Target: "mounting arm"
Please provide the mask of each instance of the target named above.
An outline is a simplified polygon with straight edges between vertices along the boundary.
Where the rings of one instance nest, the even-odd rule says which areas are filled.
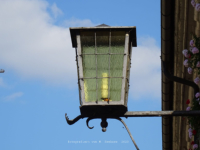
[[[194,82],[190,81],[187,80],[182,78],[171,75],[167,67],[166,66],[166,61],[165,63],[162,59],[161,62],[163,70],[164,75],[170,80],[180,83],[184,84],[185,85],[191,86],[194,90],[194,94],[195,94],[200,91],[199,90],[198,84],[197,86]]]

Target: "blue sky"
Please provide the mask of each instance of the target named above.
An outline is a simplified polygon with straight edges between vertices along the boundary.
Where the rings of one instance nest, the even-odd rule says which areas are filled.
[[[134,149],[134,146],[126,130],[120,122],[116,120],[108,120],[108,125],[107,132],[103,133],[100,126],[101,120],[97,119],[90,121],[90,125],[95,127],[91,130],[86,127],[86,119],[82,119],[75,124],[70,126],[66,122],[64,116],[66,112],[71,120],[80,114],[79,105],[77,79],[75,59],[75,51],[72,47],[69,31],[69,27],[88,26],[93,26],[104,23],[113,26],[136,26],[138,47],[133,49],[131,75],[130,77],[131,83],[129,94],[128,111],[148,111],[161,110],[161,80],[160,55],[160,0],[146,0],[140,1],[136,0],[116,1],[68,0],[0,0],[0,69],[4,69],[5,73],[0,74],[0,150],[41,150],[45,149],[52,150],[58,149],[61,150],[71,149],[75,150],[84,149],[103,149],[112,148],[117,150],[126,149]],[[153,149],[158,150],[162,149],[161,118],[123,118],[127,124],[137,144],[140,149]],[[87,141],[87,143],[72,143],[78,141]],[[118,143],[105,143],[108,141],[116,142]]]

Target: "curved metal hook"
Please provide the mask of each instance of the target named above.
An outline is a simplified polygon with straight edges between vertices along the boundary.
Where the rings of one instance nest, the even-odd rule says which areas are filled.
[[[94,127],[95,126],[91,127],[88,125],[88,124],[90,120],[94,119],[96,118],[89,117],[86,121],[87,126],[89,129],[93,129]]]
[[[67,112],[65,115],[66,120],[69,125],[71,125],[75,123],[80,119],[85,118],[81,115],[78,116],[72,120],[69,120],[68,115],[67,117]]]
[[[131,139],[135,146],[137,150],[139,150],[139,149],[132,136],[127,126],[124,121],[120,118],[114,118],[122,122],[126,129],[128,133],[131,138]]]

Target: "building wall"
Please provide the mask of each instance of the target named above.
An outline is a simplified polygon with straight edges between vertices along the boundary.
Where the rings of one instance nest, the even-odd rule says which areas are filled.
[[[196,35],[200,36],[200,17],[199,12],[197,12],[191,4],[191,0],[175,0],[175,10],[174,41],[174,76],[180,77],[192,81],[196,76],[195,74],[189,75],[187,72],[187,68],[183,66],[184,57],[182,53],[183,48],[184,49],[189,49],[189,43],[192,38],[192,34],[196,34]],[[189,139],[188,133],[189,125],[188,127],[187,117],[173,117],[173,150],[187,150],[192,147],[191,146],[190,142],[193,141]],[[186,105],[186,100],[188,99],[192,100],[194,95],[193,96],[194,93],[192,88],[179,83],[174,82],[173,108],[175,110],[186,110],[187,104]]]

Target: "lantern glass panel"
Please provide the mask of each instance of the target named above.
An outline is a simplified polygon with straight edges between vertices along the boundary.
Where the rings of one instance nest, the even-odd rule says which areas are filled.
[[[96,100],[96,79],[84,79],[84,86],[85,98],[85,102],[91,102]]]
[[[81,31],[81,47],[83,68],[84,88],[85,98],[85,102],[106,101],[108,100],[113,101],[121,101],[122,80],[123,70],[124,54],[125,36],[125,32],[117,31],[98,31],[94,32],[90,31]]]
[[[88,54],[93,53],[94,55],[95,51],[95,36],[94,32],[86,31],[82,31],[81,34],[81,39],[82,53],[85,54],[83,53]]]
[[[82,56],[83,58],[83,73],[84,77],[88,78],[91,77],[96,77],[96,66],[95,55],[84,55]]]
[[[83,60],[83,71],[84,77],[96,77],[96,68],[95,59],[95,55],[83,55],[86,54],[95,54],[95,39],[94,32],[82,32],[81,35],[81,41],[82,49],[81,47],[82,52],[83,56],[82,54]]]
[[[111,72],[111,76],[116,77],[122,77],[123,71],[122,73],[123,68],[124,54],[123,56],[124,51],[125,39],[125,31],[121,31],[115,32],[117,31],[113,32],[112,31],[111,40],[111,53],[122,54],[120,55],[111,55],[111,61],[110,61],[111,63],[110,68]]]
[[[111,32],[111,53],[124,53],[125,38],[125,31],[115,31]]]
[[[120,101],[121,99],[121,94],[122,82],[122,78],[112,78],[110,84],[110,99],[113,101]]]

